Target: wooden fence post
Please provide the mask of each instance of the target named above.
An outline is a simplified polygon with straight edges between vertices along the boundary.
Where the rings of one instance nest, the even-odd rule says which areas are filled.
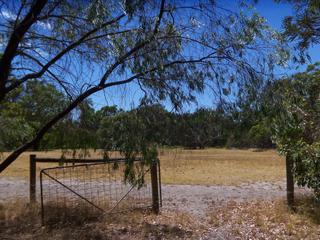
[[[151,176],[152,194],[152,209],[155,214],[159,214],[159,207],[160,203],[159,198],[159,192],[158,177],[157,160],[155,160],[152,162],[151,169]]]
[[[30,203],[35,203],[36,201],[36,155],[30,155],[30,170],[29,174],[30,180],[30,189],[29,193],[30,199]]]
[[[286,169],[287,187],[287,203],[289,208],[293,208],[294,202],[294,185],[293,168],[293,162],[290,156],[286,156]]]

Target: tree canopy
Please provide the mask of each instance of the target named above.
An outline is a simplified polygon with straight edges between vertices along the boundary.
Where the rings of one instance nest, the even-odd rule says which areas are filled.
[[[175,108],[186,102],[195,100],[195,93],[204,91],[206,85],[226,95],[230,95],[231,86],[235,85],[234,89],[239,89],[246,83],[256,83],[263,80],[267,71],[273,68],[273,64],[280,64],[287,59],[288,55],[280,34],[270,29],[263,18],[254,13],[250,13],[250,7],[244,3],[234,10],[225,9],[219,1],[203,0],[188,2],[152,1],[102,1],[41,0],[31,1],[10,1],[1,5],[2,18],[0,23],[1,43],[4,47],[0,62],[0,100],[3,105],[11,93],[35,79],[44,79],[65,94],[66,105],[59,105],[57,113],[50,112],[35,126],[36,131],[22,140],[20,145],[0,164],[0,173],[8,166],[23,152],[38,145],[48,132],[75,110],[83,102],[93,94],[112,87],[129,84],[136,84],[145,95],[140,101],[147,103],[161,101],[170,101]],[[78,124],[90,124],[82,121]],[[247,13],[241,10],[245,8]]]
[[[284,95],[282,103],[283,111],[275,120],[274,139],[281,153],[293,160],[293,172],[295,177],[295,181],[301,186],[306,186],[314,190],[316,196],[320,199],[320,160],[319,156],[320,148],[320,128],[319,124],[320,120],[320,100],[319,96],[320,92],[320,63],[309,66],[306,72],[296,74],[290,79],[286,81],[282,88]]]

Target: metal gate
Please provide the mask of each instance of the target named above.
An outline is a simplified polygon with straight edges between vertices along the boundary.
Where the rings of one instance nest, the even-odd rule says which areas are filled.
[[[135,161],[131,163],[133,168],[131,179],[124,178],[128,163],[124,158],[103,163],[83,164],[71,166],[47,168],[41,170],[40,176],[42,224],[64,221],[74,221],[78,218],[82,219],[90,217],[97,217],[102,214],[120,212],[136,209],[141,209],[152,208],[154,212],[158,213],[161,205],[161,188],[160,167],[159,160],[155,161],[149,166],[144,165],[140,160]]]

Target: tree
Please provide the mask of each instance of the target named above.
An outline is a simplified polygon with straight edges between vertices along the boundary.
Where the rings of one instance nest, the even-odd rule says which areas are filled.
[[[33,80],[11,92],[6,102],[0,106],[0,114],[2,121],[2,131],[1,138],[3,143],[4,143],[1,149],[11,150],[17,147],[29,138],[36,134],[37,129],[41,126],[53,116],[63,109],[63,108],[67,103],[65,96],[55,88],[55,86],[44,81],[39,81]]]
[[[169,141],[168,139],[170,123],[169,114],[162,105],[158,104],[154,104],[152,105],[144,105],[140,106],[135,110],[132,111],[132,114],[136,114],[140,118],[142,123],[145,127],[144,134],[147,142],[153,143],[159,145],[168,145]]]
[[[135,109],[128,111],[120,111],[115,114],[109,115],[102,118],[100,124],[98,132],[99,138],[101,142],[101,148],[107,150],[112,150],[123,151],[126,144],[131,145],[133,149],[143,145],[152,145],[157,146],[166,144],[168,140],[167,130],[169,126],[169,122],[168,113],[162,106],[157,104],[158,105],[145,106],[141,106]],[[115,109],[113,108],[107,108],[107,111]]]
[[[228,143],[228,146],[245,147],[271,148],[275,146],[272,142],[272,125],[274,118],[280,114],[282,110],[281,102],[283,98],[282,88],[285,81],[281,79],[276,80],[271,79],[259,86],[249,85],[238,95],[234,105],[232,106],[230,111],[234,123],[233,128],[231,131],[233,136]]]
[[[69,99],[68,104],[58,113],[53,116],[37,129],[37,133],[9,155],[0,165],[0,172],[10,165],[22,152],[37,145],[49,130],[70,113],[82,102],[93,94],[105,89],[135,82],[145,94],[144,100],[153,101],[169,100],[175,107],[179,107],[182,103],[196,99],[194,93],[204,90],[205,85],[225,86],[232,84],[235,75],[238,83],[258,77],[272,63],[282,61],[278,55],[269,54],[271,50],[283,48],[274,41],[269,45],[264,45],[272,36],[279,40],[280,35],[272,33],[265,23],[264,19],[255,14],[244,14],[240,11],[232,11],[223,8],[214,1],[196,1],[192,3],[157,1],[103,1],[38,0],[4,4],[1,9],[4,17],[1,32],[3,39],[4,50],[0,62],[0,99],[2,105],[10,92],[32,79],[43,77],[65,92]]]
[[[295,57],[294,58],[295,61],[305,62],[305,53],[309,48],[309,46],[315,44],[320,44],[320,2],[317,0],[286,0],[283,2],[288,2],[292,4],[295,10],[295,14],[293,16],[289,16],[285,17],[283,21],[284,31],[284,36],[291,42],[295,43],[295,48],[300,51],[299,58]],[[279,2],[282,0],[276,0]]]
[[[226,143],[227,135],[226,137],[228,122],[227,117],[217,111],[213,109],[199,108],[195,112],[191,113],[185,113],[180,116],[174,116],[176,119],[175,124],[171,127],[175,129],[172,138],[177,140],[179,145],[189,148],[194,149],[198,148],[202,149],[206,147],[213,146],[222,146]]]
[[[108,159],[108,151],[118,151],[123,154],[127,161],[126,160],[125,180],[131,181],[131,182],[138,179],[143,181],[143,172],[133,168],[134,159],[141,156],[143,164],[151,164],[151,162],[157,158],[157,140],[155,136],[148,131],[150,131],[140,115],[136,114],[138,112],[134,110],[129,112],[121,112],[116,115],[104,118],[101,123],[98,133],[100,141],[105,152],[104,158]],[[137,178],[136,174],[140,174]]]
[[[292,169],[296,183],[300,186],[306,186],[314,190],[315,195],[319,200],[320,196],[320,160],[319,156],[320,146],[320,128],[319,124],[320,120],[320,94],[320,63],[309,66],[306,72],[295,74],[291,80],[285,82],[285,88],[282,88],[285,94],[283,101],[283,110],[281,115],[279,115],[276,121],[274,138],[280,152],[290,160],[290,168]]]

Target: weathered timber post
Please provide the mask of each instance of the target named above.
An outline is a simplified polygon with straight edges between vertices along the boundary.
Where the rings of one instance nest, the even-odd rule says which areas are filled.
[[[293,162],[291,157],[287,155],[286,158],[286,169],[287,187],[287,201],[288,207],[292,209],[294,204],[294,185],[293,168]]]
[[[160,209],[159,192],[158,176],[157,161],[158,160],[154,160],[151,165],[151,176],[152,194],[152,209],[155,214],[159,214]]]
[[[29,174],[30,180],[30,188],[29,193],[30,199],[30,203],[35,203],[36,201],[36,155],[30,155],[30,170]]]

